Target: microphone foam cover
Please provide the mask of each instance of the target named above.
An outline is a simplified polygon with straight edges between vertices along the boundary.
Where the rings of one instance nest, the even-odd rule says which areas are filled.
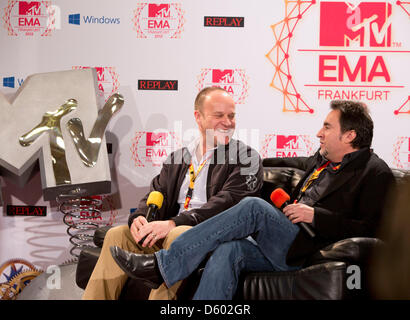
[[[290,196],[281,188],[276,188],[271,194],[270,198],[273,203],[277,208],[281,208],[282,206],[285,202],[290,200]]]
[[[162,207],[163,201],[164,198],[162,193],[157,191],[152,191],[149,195],[146,203],[147,205],[148,206],[152,204],[156,205],[158,208],[159,209]]]

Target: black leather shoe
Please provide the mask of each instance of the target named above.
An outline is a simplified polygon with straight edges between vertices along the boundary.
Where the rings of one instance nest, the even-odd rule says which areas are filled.
[[[164,281],[161,275],[158,267],[156,258],[154,254],[138,254],[127,252],[116,246],[112,246],[114,247],[110,247],[111,254],[116,262],[120,267],[129,277],[143,281],[147,286],[153,289],[157,289]]]

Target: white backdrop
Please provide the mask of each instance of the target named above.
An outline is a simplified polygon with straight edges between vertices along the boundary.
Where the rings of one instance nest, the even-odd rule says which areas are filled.
[[[103,196],[103,218],[113,224],[126,223],[128,214],[145,192],[152,177],[159,172],[162,162],[171,151],[190,142],[196,135],[192,101],[203,86],[222,85],[232,93],[237,104],[237,136],[261,152],[262,157],[311,155],[317,148],[318,142],[315,136],[329,110],[329,100],[347,98],[367,102],[375,124],[373,148],[391,167],[410,169],[410,98],[408,73],[410,64],[409,21],[410,3],[394,1],[351,1],[352,7],[341,1],[308,1],[304,3],[267,0],[262,1],[226,0],[188,1],[82,0],[24,1],[0,0],[0,91],[11,101],[23,80],[31,74],[91,67],[97,70],[99,87],[105,98],[118,91],[125,97],[125,105],[109,124],[106,137],[113,150],[109,156],[113,185],[112,194]],[[5,177],[2,182],[3,213],[0,217],[0,283],[7,283],[14,274],[35,268],[43,270],[53,264],[60,264],[70,259],[68,236],[55,202],[43,201],[39,172],[21,189]],[[5,208],[9,204],[47,206],[47,217],[6,217]],[[173,90],[140,90],[154,88]]]

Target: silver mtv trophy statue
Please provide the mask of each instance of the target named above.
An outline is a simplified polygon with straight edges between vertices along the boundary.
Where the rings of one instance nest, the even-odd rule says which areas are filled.
[[[68,227],[67,232],[70,236],[70,242],[75,246],[70,250],[71,254],[78,256],[73,250],[89,246],[84,244],[92,239],[92,235],[84,231],[100,227],[97,223],[81,221],[81,217],[86,210],[94,218],[100,214],[98,208],[102,203],[96,195],[111,193],[111,180],[109,164],[104,134],[109,121],[123,107],[124,99],[120,94],[116,93],[109,98],[101,109],[98,108],[99,93],[95,69],[84,69],[31,75],[25,80],[12,104],[0,93],[0,145],[4,146],[0,152],[0,172],[25,182],[38,159],[40,163],[44,200],[57,200],[60,210],[64,215],[64,222]]]

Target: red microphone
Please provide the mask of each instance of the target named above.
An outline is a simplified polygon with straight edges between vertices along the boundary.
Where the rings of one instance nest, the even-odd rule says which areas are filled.
[[[290,196],[281,188],[277,188],[271,193],[270,198],[272,202],[275,206],[281,210],[282,210],[289,204]]]
[[[288,205],[289,205],[290,196],[281,188],[277,188],[271,193],[270,198],[272,202],[276,207],[282,211]],[[304,222],[300,222],[297,224],[312,238],[316,237],[314,232],[310,226]]]

